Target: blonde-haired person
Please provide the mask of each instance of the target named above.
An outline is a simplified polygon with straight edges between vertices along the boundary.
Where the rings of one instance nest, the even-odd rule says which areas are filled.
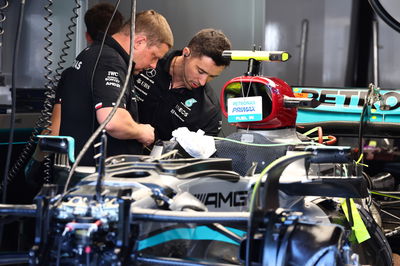
[[[71,136],[75,139],[75,146],[76,154],[80,151],[87,140],[96,129],[106,118],[112,109],[123,87],[129,62],[130,42],[130,22],[125,22],[120,31],[111,36],[106,37],[103,49],[95,71],[93,71],[100,48],[100,42],[96,41],[78,55],[72,66],[65,71],[58,85],[59,100],[56,104],[61,104],[61,114],[60,135]],[[140,154],[144,145],[149,145],[154,142],[154,128],[147,124],[138,123],[137,105],[134,91],[133,82],[131,82],[114,116],[105,128],[108,136],[107,156],[122,154]],[[155,67],[159,59],[163,57],[173,45],[173,37],[171,29],[165,18],[154,10],[147,10],[137,14],[135,21],[134,50],[134,62],[133,75],[146,68]],[[82,159],[80,165],[91,166],[95,165],[93,148],[91,148]]]

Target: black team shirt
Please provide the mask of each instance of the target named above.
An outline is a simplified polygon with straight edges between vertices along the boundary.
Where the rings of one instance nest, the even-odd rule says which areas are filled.
[[[77,57],[72,66],[64,71],[59,83],[56,96],[56,102],[61,103],[61,118],[60,135],[71,136],[75,138],[75,156],[79,153],[86,142],[99,125],[95,114],[98,109],[104,107],[113,107],[122,89],[125,80],[129,62],[129,56],[117,42],[112,38],[107,36],[96,70],[93,80],[93,89],[91,85],[91,79],[96,59],[100,49],[100,43],[96,42],[81,52]],[[122,140],[114,138],[108,135],[107,156],[122,154],[140,154],[142,151],[142,146],[137,140]],[[135,121],[137,121],[137,105],[135,95],[133,89],[133,75],[119,107],[127,110]],[[94,165],[94,150],[92,145],[89,150],[82,159],[80,165]]]
[[[140,123],[151,124],[155,129],[156,138],[163,140],[170,140],[172,136],[172,131],[180,127],[186,127],[191,131],[195,132],[199,129],[203,130],[206,135],[216,136],[219,132],[221,125],[221,113],[218,101],[211,87],[207,84],[203,86],[190,90],[186,88],[171,88],[172,78],[169,72],[171,63],[174,57],[182,55],[182,50],[177,51],[172,51],[159,61],[155,69],[148,69],[143,71],[135,77],[134,87],[137,95]]]

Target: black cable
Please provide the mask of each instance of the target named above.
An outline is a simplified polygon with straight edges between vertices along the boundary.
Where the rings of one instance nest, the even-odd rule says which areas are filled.
[[[367,97],[363,106],[362,112],[361,112],[359,128],[358,137],[358,147],[359,149],[356,158],[357,160],[363,153],[363,140],[364,130],[366,122],[364,120],[368,111],[369,106],[368,103],[368,97]]]
[[[16,84],[17,62],[19,54],[19,48],[21,36],[25,5],[25,0],[21,0],[21,4],[20,6],[18,22],[15,45],[13,55],[12,77],[11,90],[11,98],[12,102],[11,106],[10,131],[7,154],[4,172],[2,186],[2,197],[1,202],[4,203],[6,202],[7,194],[7,189],[9,178],[8,172],[9,170],[11,159],[12,149],[12,145],[14,137],[15,125],[16,101]],[[0,244],[2,243],[3,237],[4,228],[2,224],[0,226]]]
[[[367,186],[368,189],[371,190],[373,189],[373,183],[371,178],[365,171],[361,171],[363,172],[361,173],[363,178],[366,180],[368,185]]]
[[[22,27],[24,15],[25,4],[25,0],[21,0],[19,12],[18,23],[16,35],[15,46],[13,54],[12,78],[11,89],[11,102],[12,100],[11,108],[10,127],[10,131],[8,143],[8,147],[6,161],[4,171],[2,186],[3,190],[2,191],[2,203],[6,203],[7,190],[8,182],[9,178],[8,173],[10,166],[12,150],[13,146],[12,145],[14,138],[15,125],[16,103],[16,84],[17,62],[19,54],[19,49],[21,37]],[[2,238],[2,231],[0,235],[0,241]]]
[[[381,4],[379,0],[369,0],[369,2],[372,8],[377,15],[388,25],[393,29],[398,32],[400,33],[400,23],[388,13],[385,9]]]

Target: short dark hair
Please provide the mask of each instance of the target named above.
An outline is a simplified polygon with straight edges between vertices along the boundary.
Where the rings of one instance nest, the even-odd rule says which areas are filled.
[[[111,18],[115,8],[112,4],[108,3],[98,3],[90,8],[85,14],[84,19],[88,33],[93,40],[99,37],[99,33],[104,33]],[[112,35],[118,32],[121,28],[123,24],[124,19],[121,13],[117,10],[114,16],[107,33],[108,35]]]
[[[231,42],[221,30],[211,29],[204,29],[198,32],[190,41],[188,45],[191,51],[191,54],[196,57],[207,56],[213,59],[213,60],[217,66],[228,66],[230,63],[230,59],[222,57],[222,52],[225,50],[231,50]]]
[[[149,41],[148,46],[159,45],[164,43],[170,48],[174,45],[174,40],[171,28],[164,16],[157,12],[153,10],[146,10],[136,14],[135,21],[135,34],[142,34],[147,37]],[[124,24],[121,30],[122,34],[129,35],[130,33],[130,26],[131,20],[127,20]]]

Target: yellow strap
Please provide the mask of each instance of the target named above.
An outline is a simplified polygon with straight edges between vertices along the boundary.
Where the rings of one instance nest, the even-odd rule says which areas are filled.
[[[307,136],[314,132],[318,130],[319,126],[315,127],[311,129],[304,133],[302,134],[306,136]]]
[[[354,225],[353,225],[352,229],[355,235],[356,239],[358,243],[361,243],[369,239],[370,239],[370,235],[362,219],[354,202],[353,199],[350,199],[350,203],[351,207],[350,207],[353,219],[353,221]],[[348,221],[349,220],[349,216],[348,209],[346,202],[344,199],[341,205],[341,206],[346,217]]]
[[[356,162],[357,165],[361,165],[367,167],[369,166],[366,164],[361,163],[362,157],[363,159],[363,154],[361,154],[359,158]]]

